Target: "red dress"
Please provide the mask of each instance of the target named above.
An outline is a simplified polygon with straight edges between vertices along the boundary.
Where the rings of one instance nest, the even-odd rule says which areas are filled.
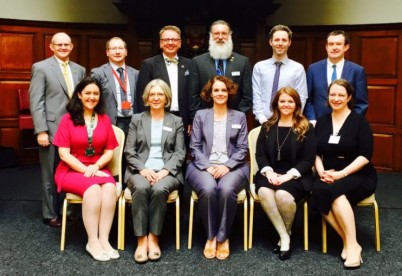
[[[66,114],[62,117],[55,136],[52,143],[56,146],[61,147],[70,148],[70,153],[83,163],[83,164],[88,165],[94,164],[102,155],[105,149],[112,150],[118,146],[118,143],[113,130],[110,119],[107,115],[98,115],[98,121],[93,133],[93,147],[96,153],[92,156],[86,156],[85,151],[88,146],[88,134],[85,126],[74,126],[70,114]],[[82,196],[87,189],[92,185],[96,184],[115,183],[114,177],[111,175],[110,171],[105,168],[101,169],[111,176],[107,177],[100,177],[96,176],[90,177],[85,177],[83,173],[73,170],[65,163],[61,161],[58,166],[55,173],[55,182],[57,186],[57,191],[60,192],[60,191],[72,193]]]

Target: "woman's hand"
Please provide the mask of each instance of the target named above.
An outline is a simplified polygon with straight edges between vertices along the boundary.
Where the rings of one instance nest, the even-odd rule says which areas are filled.
[[[152,185],[158,180],[156,180],[157,178],[157,174],[153,171],[155,170],[149,169],[144,169],[139,172],[140,174],[141,175],[147,179],[150,183]]]
[[[280,175],[277,177],[278,183],[278,185],[280,185],[294,178],[293,177],[293,176],[289,174],[282,174],[284,175]]]
[[[99,166],[97,164],[93,164],[88,166],[87,166],[85,171],[84,174],[85,177],[91,177],[96,175],[96,174],[99,170]]]
[[[278,176],[278,174],[272,171],[269,171],[265,172],[265,174],[267,178],[268,182],[274,185],[280,185],[278,179],[279,174]]]
[[[332,169],[330,170],[325,170],[321,173],[320,178],[321,181],[325,183],[330,184],[335,183],[333,182],[337,179],[334,178],[334,172],[336,172]]]

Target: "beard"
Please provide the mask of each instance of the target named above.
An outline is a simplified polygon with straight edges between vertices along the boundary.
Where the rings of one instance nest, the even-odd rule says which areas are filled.
[[[209,50],[210,56],[214,59],[228,59],[232,54],[233,46],[233,42],[231,36],[228,37],[228,40],[223,43],[218,43],[213,40],[211,36],[210,35],[209,44]]]

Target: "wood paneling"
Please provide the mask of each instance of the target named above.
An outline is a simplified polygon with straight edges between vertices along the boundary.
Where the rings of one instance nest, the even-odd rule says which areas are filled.
[[[34,36],[33,34],[15,33],[0,33],[0,50],[1,54],[0,65],[0,71],[7,71],[12,72],[25,71],[30,70],[32,64],[33,58]]]
[[[369,100],[369,108],[366,117],[374,127],[374,125],[393,127],[396,127],[396,91],[395,86],[368,86]]]
[[[390,171],[394,170],[395,157],[398,157],[398,155],[395,151],[395,139],[394,135],[388,134],[382,134],[374,133],[374,151],[372,159],[374,164],[378,169]]]

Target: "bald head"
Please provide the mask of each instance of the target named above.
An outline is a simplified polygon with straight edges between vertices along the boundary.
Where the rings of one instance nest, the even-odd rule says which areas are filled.
[[[61,60],[65,62],[69,60],[69,58],[70,54],[73,49],[73,45],[70,36],[63,32],[62,32],[54,34],[53,36],[50,45],[49,44],[50,48],[54,54],[54,56]]]

